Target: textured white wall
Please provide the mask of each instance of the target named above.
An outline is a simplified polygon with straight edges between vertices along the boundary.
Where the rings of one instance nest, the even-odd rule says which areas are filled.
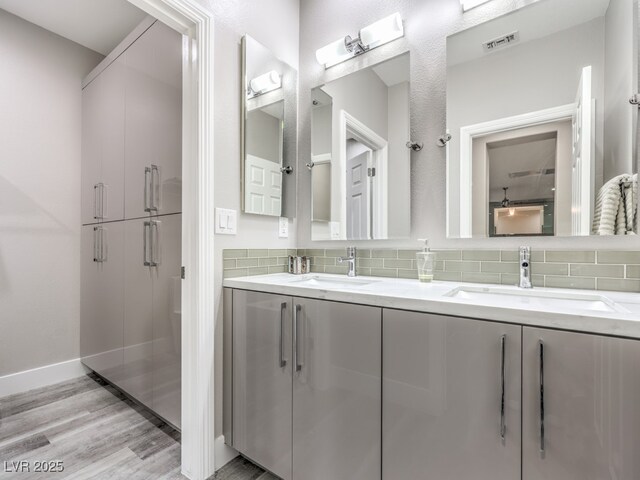
[[[422,152],[412,154],[411,188],[412,192],[412,239],[428,237],[435,248],[516,248],[523,240],[518,238],[446,240],[446,211],[446,150],[436,146],[436,139],[446,130],[446,36],[495,17],[533,1],[519,0],[494,0],[463,14],[459,0],[390,0],[383,2],[372,2],[368,0],[302,0],[300,10],[300,76],[298,244],[301,248],[318,247],[335,247],[352,243],[358,246],[401,247],[413,247],[419,244],[414,241],[337,242],[311,242],[309,217],[310,203],[310,173],[302,167],[310,155],[310,89],[359,65],[371,64],[407,50],[411,52],[411,124],[412,138],[425,144]],[[396,11],[400,12],[405,22],[405,38],[374,50],[359,58],[326,70],[315,61],[315,50],[346,34],[355,34],[360,28]],[[599,238],[533,238],[523,241],[534,248],[639,248],[640,238]]]
[[[79,357],[80,281],[80,224],[81,104],[81,81],[102,60],[101,55],[0,10],[0,56],[2,63],[0,70],[0,109],[0,376]]]
[[[298,64],[299,12],[299,0],[263,0],[249,2],[245,0],[199,0],[202,4],[213,12],[215,20],[214,82],[215,106],[214,142],[215,206],[238,210],[238,234],[233,236],[217,235],[215,241],[215,287],[216,321],[215,374],[215,424],[216,435],[222,435],[222,326],[223,322],[222,297],[222,250],[229,248],[292,248],[296,246],[296,235],[295,222],[290,221],[289,239],[278,239],[278,218],[241,214],[240,167],[240,121],[241,53],[240,42],[243,35],[248,34],[268,48],[279,58],[297,69]],[[215,461],[219,464],[225,459],[219,454]]]

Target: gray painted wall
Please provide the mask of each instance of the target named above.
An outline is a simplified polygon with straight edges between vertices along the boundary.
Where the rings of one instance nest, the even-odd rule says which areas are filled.
[[[346,74],[355,67],[375,63],[407,50],[411,51],[411,131],[413,140],[424,142],[425,146],[421,152],[412,154],[411,190],[412,194],[412,239],[428,237],[435,248],[490,248],[513,249],[524,242],[519,238],[447,240],[446,235],[445,150],[436,146],[436,140],[446,129],[446,36],[532,2],[524,0],[494,0],[463,14],[459,0],[395,0],[383,2],[372,2],[368,0],[354,0],[347,2],[336,0],[303,0],[300,6],[300,74],[299,167],[309,160],[310,152],[310,89],[340,75]],[[405,26],[405,37],[394,42],[369,52],[365,55],[326,70],[315,59],[315,50],[347,34],[355,34],[360,28],[397,11],[401,13]],[[305,168],[299,168],[298,237],[298,247],[336,247],[345,245],[395,247],[419,245],[414,241],[311,242],[310,205],[310,174]],[[536,249],[609,248],[613,249],[636,248],[640,245],[640,237],[614,238],[589,237],[585,238],[532,238],[523,241]]]
[[[637,22],[629,22],[630,18],[638,18],[634,13],[634,0],[616,0],[611,2],[605,18],[605,92],[604,157],[606,161],[604,165],[604,183],[616,175],[635,172],[632,157],[632,144],[634,121],[634,115],[637,119],[637,110],[629,108],[627,91],[634,93],[637,89],[637,70],[633,70],[634,58],[637,49],[633,42],[638,39],[633,30],[637,27]]]
[[[281,121],[277,118],[262,111],[258,109],[247,112],[246,125],[246,153],[272,162],[280,164],[281,162],[282,139],[281,132]]]
[[[81,80],[103,59],[101,55],[0,10],[0,56],[2,63],[0,70],[0,188],[0,376],[79,357],[80,277],[80,224],[81,106]]]

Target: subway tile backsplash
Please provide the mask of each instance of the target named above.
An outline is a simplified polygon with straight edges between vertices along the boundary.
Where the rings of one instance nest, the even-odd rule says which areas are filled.
[[[533,285],[546,287],[635,292],[640,292],[640,251],[581,251],[533,250],[531,268]],[[434,280],[511,285],[517,284],[519,276],[518,255],[517,250],[434,250],[438,253]],[[286,272],[288,255],[305,255],[311,257],[311,271],[318,273],[347,274],[347,266],[338,263],[337,258],[347,254],[344,248],[329,249],[231,249],[223,251],[224,273],[225,278],[241,276]],[[359,275],[393,278],[418,278],[415,255],[418,250],[392,249],[357,249],[357,270]]]

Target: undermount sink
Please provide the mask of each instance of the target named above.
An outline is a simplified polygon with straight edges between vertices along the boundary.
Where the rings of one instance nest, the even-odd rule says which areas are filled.
[[[363,287],[377,282],[374,280],[349,277],[327,277],[318,275],[294,280],[289,284],[296,284],[306,286],[314,286],[320,288],[356,288]]]
[[[604,295],[566,292],[552,292],[541,290],[520,290],[495,287],[480,287],[465,286],[454,288],[443,296],[486,305],[503,306],[513,306],[519,308],[535,308],[571,310],[583,310],[605,312],[627,312],[627,310]]]

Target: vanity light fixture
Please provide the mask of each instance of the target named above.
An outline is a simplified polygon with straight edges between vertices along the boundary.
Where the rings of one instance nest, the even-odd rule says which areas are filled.
[[[482,4],[486,3],[491,0],[460,0],[460,2],[462,6],[463,11],[465,12]]]
[[[282,86],[282,82],[280,74],[274,70],[254,78],[249,82],[250,93],[252,93],[255,95],[259,95],[279,88]]]
[[[384,18],[372,24],[361,29],[355,39],[348,35],[333,42],[321,48],[316,51],[316,58],[318,62],[328,68],[377,47],[404,36],[404,32],[402,18],[398,12]]]

